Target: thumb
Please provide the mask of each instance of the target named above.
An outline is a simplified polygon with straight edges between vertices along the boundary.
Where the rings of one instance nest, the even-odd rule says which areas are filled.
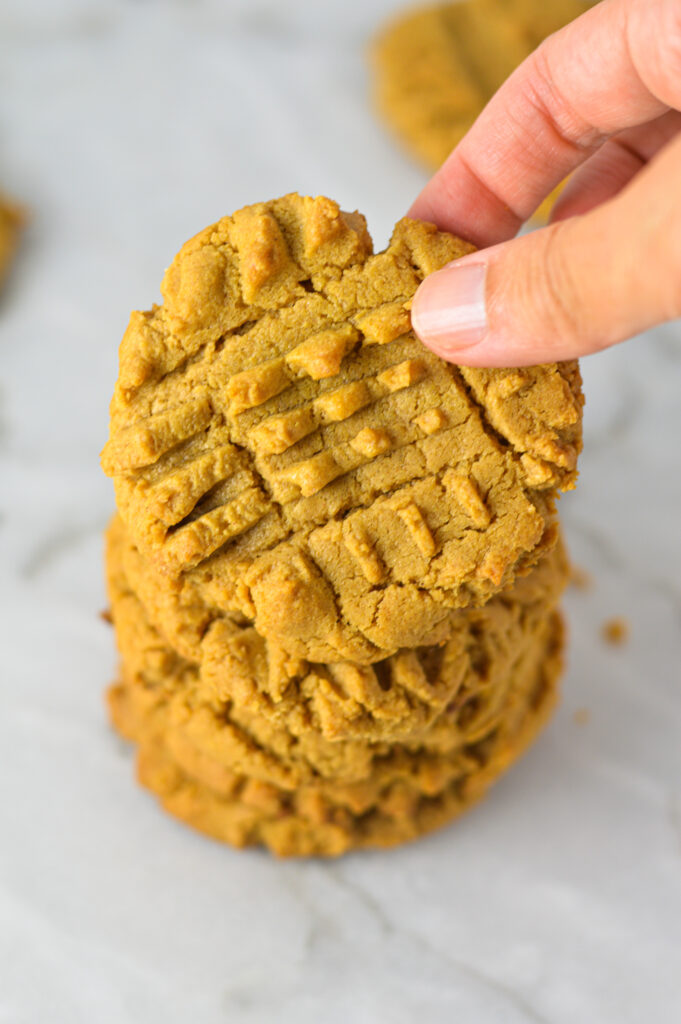
[[[411,323],[423,343],[447,360],[471,366],[516,366],[565,360],[601,350],[657,324],[681,315],[681,158],[681,138],[668,145],[618,196],[585,215],[571,219],[468,256],[427,277],[414,297]]]

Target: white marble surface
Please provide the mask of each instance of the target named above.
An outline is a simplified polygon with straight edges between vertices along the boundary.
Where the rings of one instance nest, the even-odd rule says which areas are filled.
[[[481,807],[450,829],[396,853],[350,856],[336,863],[280,863],[259,852],[238,853],[197,836],[165,817],[132,780],[132,756],[108,730],[101,697],[114,669],[111,632],[96,615],[104,606],[100,534],[112,507],[111,488],[98,469],[119,340],[131,307],[145,308],[157,294],[161,272],[180,243],[198,228],[242,204],[291,190],[327,193],[365,212],[381,245],[423,181],[376,125],[367,106],[362,46],[394,0],[154,2],[3,0],[0,10],[0,181],[29,204],[34,215],[13,280],[0,305],[0,751],[0,1021],[4,1024],[142,1024],[296,1022],[543,1024],[669,1022],[681,1019],[681,559],[678,520],[681,503],[681,327],[677,324],[583,364],[588,403],[580,489],[562,502],[573,556],[595,577],[592,590],[570,594],[572,644],[563,707],[536,747]],[[619,614],[631,621],[631,639],[623,648],[607,647],[599,635],[603,621]],[[579,708],[589,711],[586,725],[574,721]]]

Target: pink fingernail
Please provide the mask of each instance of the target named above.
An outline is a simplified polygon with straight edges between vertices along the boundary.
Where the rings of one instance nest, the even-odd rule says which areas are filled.
[[[477,262],[460,265],[454,263],[428,276],[420,286],[414,298],[412,310],[412,321],[414,329],[423,343],[445,355],[469,348],[481,342],[488,330],[485,298],[486,264]]]

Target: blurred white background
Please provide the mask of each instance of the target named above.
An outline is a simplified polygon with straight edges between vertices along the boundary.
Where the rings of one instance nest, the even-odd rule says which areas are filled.
[[[561,503],[573,558],[594,577],[592,589],[570,594],[571,652],[562,708],[537,745],[482,806],[446,831],[396,852],[348,857],[336,863],[280,863],[259,852],[235,852],[193,834],[165,816],[132,781],[132,756],[108,729],[101,695],[116,669],[111,632],[97,616],[104,607],[100,534],[114,505],[111,487],[98,468],[120,339],[130,311],[156,302],[162,272],[185,239],[226,212],[292,190],[326,194],[365,213],[378,248],[425,180],[372,116],[365,52],[371,34],[400,4],[391,0],[165,0],[3,0],[0,10],[0,186],[28,205],[32,217],[14,273],[0,301],[0,804],[0,1023],[5,1024],[140,1024],[301,1022],[530,1024],[669,1022],[681,1018],[681,546],[677,527],[681,502],[681,326],[674,324],[583,364],[587,397],[586,442],[579,490]],[[616,615],[628,619],[632,635],[622,648],[603,643],[601,624]]]

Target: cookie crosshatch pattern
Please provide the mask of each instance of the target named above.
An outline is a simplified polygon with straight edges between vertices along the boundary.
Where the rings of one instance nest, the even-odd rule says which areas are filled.
[[[290,657],[239,617],[218,616],[207,620],[203,605],[182,604],[164,576],[154,572],[131,542],[118,516],[112,523],[107,534],[107,568],[118,643],[126,671],[136,671],[140,658],[147,660],[149,650],[158,648],[158,638],[184,662],[197,666],[195,687],[202,703],[217,707],[232,706],[231,718],[241,717],[249,732],[271,737],[271,727],[288,732],[290,742],[277,741],[277,746],[289,753],[315,742],[309,734],[323,739],[328,763],[331,743],[354,740],[428,744],[450,741],[448,713],[475,706],[477,721],[493,717],[504,702],[508,680],[518,660],[556,607],[569,577],[569,564],[560,541],[526,576],[482,607],[460,611],[445,644],[402,650],[370,666],[348,661],[325,664]],[[174,674],[176,661],[164,659]],[[439,721],[440,734],[432,726]]]
[[[343,213],[331,199],[290,196],[245,208],[206,229],[184,246],[164,277],[162,306],[133,315],[121,347],[119,378],[112,403],[110,439],[103,453],[103,467],[115,480],[118,507],[128,533],[145,558],[212,617],[241,617],[292,656],[321,661],[377,662],[398,649],[446,641],[457,609],[481,604],[535,564],[556,542],[554,500],[558,490],[573,487],[581,441],[581,384],[576,363],[507,371],[454,368],[423,348],[411,330],[407,309],[422,278],[473,248],[427,223],[401,220],[385,252],[374,254],[363,216]]]
[[[144,737],[144,721],[135,705],[135,692],[123,684],[111,693],[113,719],[124,736],[138,742],[138,780],[159,797],[164,808],[179,819],[214,838],[238,847],[263,844],[279,856],[337,856],[353,849],[394,846],[415,839],[452,821],[484,797],[491,784],[524,752],[548,718],[555,705],[560,670],[560,618],[555,619],[555,634],[549,638],[530,676],[523,677],[524,688],[512,696],[513,726],[506,719],[490,735],[452,755],[437,784],[431,772],[420,770],[417,762],[368,782],[335,786],[307,785],[294,790],[284,790],[214,764],[199,752],[179,757],[162,726],[148,738]]]
[[[220,618],[207,629],[198,626],[190,643],[180,629],[184,618],[180,608],[171,614],[161,585],[156,591],[146,587],[149,568],[127,537],[120,518],[113,520],[108,533],[108,577],[118,642],[126,672],[136,672],[141,664],[150,665],[150,651],[161,651],[158,672],[176,676],[179,664],[194,666],[197,676],[193,686],[204,706],[230,709],[230,723],[286,753],[311,759],[317,772],[328,775],[321,758],[339,772],[334,758],[349,741],[414,743],[431,746],[453,741],[451,715],[475,708],[473,728],[495,717],[504,701],[509,678],[513,673],[518,659],[544,629],[566,586],[570,568],[560,543],[537,566],[510,588],[481,607],[461,612],[450,639],[437,647],[406,648],[369,667],[344,661],[327,665],[290,657],[246,623]],[[243,754],[244,743],[235,733],[235,742]]]

